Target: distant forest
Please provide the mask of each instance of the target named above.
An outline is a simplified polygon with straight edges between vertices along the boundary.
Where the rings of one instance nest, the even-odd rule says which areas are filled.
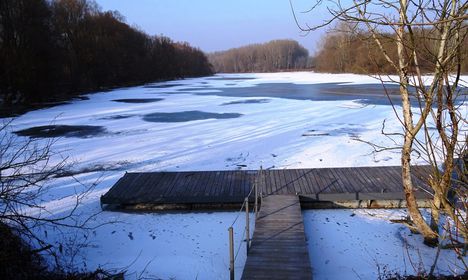
[[[238,48],[235,48],[224,51],[211,53],[208,56],[210,62],[213,66],[215,72],[221,73],[256,72],[272,72],[281,71],[302,70],[308,68],[308,51],[296,41],[292,40],[275,40],[262,44],[254,44]]]
[[[216,72],[232,73],[253,72],[272,72],[281,71],[312,70],[318,72],[339,73],[376,74],[392,74],[396,71],[387,61],[369,33],[364,32],[356,34],[346,31],[346,25],[338,26],[336,31],[332,31],[323,36],[316,52],[313,56],[309,57],[307,50],[297,42],[292,40],[276,40],[261,44],[254,44],[219,52],[209,54],[208,58]],[[419,58],[422,71],[429,72],[433,71],[436,60],[437,46],[431,34],[434,30],[424,29],[414,29],[419,38],[416,43],[425,51],[424,56]],[[394,35],[382,33],[380,39],[391,58],[395,60],[397,55],[396,45],[394,41]],[[466,42],[460,51],[464,53],[465,58],[461,63],[462,73],[468,73],[468,37],[465,37]]]
[[[369,33],[363,32],[356,34],[352,34],[346,31],[349,27],[343,25],[338,27],[338,31],[331,32],[324,36],[319,49],[311,63],[315,71],[320,72],[343,73],[373,74],[377,73],[390,74],[394,73],[395,71],[385,58]],[[423,51],[424,56],[418,58],[423,72],[430,72],[434,70],[434,66],[436,62],[437,48],[437,43],[433,38],[437,37],[430,35],[435,30],[425,29],[415,29],[414,31],[418,39],[416,42]],[[392,34],[381,34],[380,39],[387,51],[387,53],[395,62],[397,55],[397,48]],[[465,39],[466,43],[460,50],[464,55],[465,59],[461,63],[461,68],[464,73],[468,72],[468,41],[466,36]]]
[[[212,74],[211,67],[204,53],[186,43],[177,43],[166,37],[150,36],[134,27],[129,26],[118,12],[101,11],[93,0],[0,0],[0,103],[11,104],[41,102],[64,98],[77,93],[112,87],[129,85],[164,79],[171,79]]]

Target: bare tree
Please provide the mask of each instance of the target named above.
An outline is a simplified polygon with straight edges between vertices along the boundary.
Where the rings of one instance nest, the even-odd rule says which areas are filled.
[[[466,116],[459,110],[460,98],[460,78],[463,55],[466,49],[467,26],[464,22],[468,17],[467,13],[468,5],[466,1],[452,0],[421,0],[417,1],[409,0],[346,1],[325,1],[318,0],[309,13],[321,6],[326,6],[331,18],[315,26],[303,25],[299,23],[291,1],[294,18],[303,31],[308,32],[328,26],[336,22],[343,22],[354,27],[352,31],[356,33],[365,31],[399,78],[393,81],[398,83],[401,100],[401,110],[395,110],[396,115],[402,126],[403,143],[401,147],[402,181],[410,216],[415,228],[423,235],[426,244],[433,245],[438,244],[439,234],[439,211],[443,210],[452,220],[457,229],[467,242],[467,228],[466,220],[461,214],[459,205],[449,198],[453,185],[452,174],[456,168],[455,159],[466,147],[466,132],[462,127],[466,122]],[[432,166],[433,171],[428,181],[433,191],[432,223],[427,222],[419,210],[413,185],[411,164],[412,154],[415,150],[419,151]],[[466,183],[460,182],[455,189],[462,201],[466,201]],[[387,45],[382,41],[391,40],[397,50],[396,56],[391,56]],[[436,130],[430,130],[431,124],[435,124]],[[423,73],[422,65],[430,71]]]
[[[45,252],[54,258],[58,269],[63,265],[59,257],[65,245],[55,246],[42,237],[38,232],[46,230],[51,227],[56,228],[71,228],[79,230],[87,230],[88,221],[99,213],[85,217],[78,217],[77,210],[83,200],[89,193],[95,184],[88,186],[82,185],[81,189],[77,188],[76,193],[72,194],[73,202],[70,209],[61,214],[51,213],[43,203],[46,194],[52,191],[49,182],[59,174],[65,172],[70,167],[66,158],[62,158],[51,149],[55,140],[47,140],[17,137],[11,130],[11,122],[5,122],[0,127],[0,222],[12,228],[19,234],[21,238],[33,244],[36,248],[34,252]],[[74,250],[80,249],[78,245]]]

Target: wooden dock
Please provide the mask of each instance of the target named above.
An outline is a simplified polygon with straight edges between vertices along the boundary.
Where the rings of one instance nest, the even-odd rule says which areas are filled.
[[[401,167],[397,166],[381,167],[297,169],[249,171],[240,170],[232,171],[166,172],[126,173],[100,200],[103,207],[114,207],[120,209],[138,209],[146,210],[161,209],[223,209],[243,207],[250,204],[243,204],[246,198],[253,204],[255,195],[251,191],[256,189],[261,198],[261,206],[255,224],[255,229],[243,273],[241,279],[312,279],[312,272],[304,230],[301,206],[316,205],[323,208],[323,203],[331,203],[331,207],[352,207],[381,207],[385,202],[388,207],[404,207],[404,195],[401,182]],[[429,188],[426,183],[430,170],[430,166],[413,166],[413,180],[417,198],[422,199],[430,198]],[[234,275],[234,259],[231,255],[232,275]],[[233,254],[232,244],[230,254]]]
[[[101,204],[130,209],[190,209],[217,208],[224,209],[241,205],[257,179],[262,196],[277,195],[299,195],[303,205],[321,202],[330,202],[340,205],[336,202],[348,201],[361,202],[382,201],[386,200],[404,201],[404,195],[401,182],[401,167],[396,166],[380,167],[334,168],[262,170],[262,175],[258,177],[258,171],[248,171],[244,170],[228,171],[172,172],[127,173],[101,198]],[[430,166],[413,166],[414,185],[420,190],[416,194],[418,198],[429,198],[428,188],[425,182],[430,171]]]
[[[242,276],[243,280],[254,279],[312,279],[312,274],[309,256],[306,241],[300,203],[299,198],[294,195],[271,195],[263,199],[261,209],[257,218],[251,246],[246,262]]]

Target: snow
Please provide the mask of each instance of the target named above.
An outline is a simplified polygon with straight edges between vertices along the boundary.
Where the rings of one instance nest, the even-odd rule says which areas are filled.
[[[89,238],[91,242],[87,247],[83,261],[88,261],[88,266],[95,263],[107,268],[121,269],[128,265],[130,279],[138,274],[142,274],[151,279],[224,279],[228,273],[229,260],[225,257],[229,249],[228,244],[228,234],[227,230],[236,213],[217,212],[215,213],[205,213],[139,214],[105,213],[107,218],[114,218],[124,221],[113,227],[102,227],[94,231],[93,236]],[[245,245],[242,244],[236,263],[236,269],[240,272],[245,262]],[[245,221],[241,217],[235,228],[235,241],[240,240],[241,227]]]
[[[314,279],[384,279],[394,273],[401,275],[417,275],[421,273],[428,273],[435,259],[437,249],[426,246],[421,246],[423,239],[421,235],[414,235],[402,224],[392,223],[389,219],[403,219],[408,215],[404,209],[382,210],[355,209],[357,210],[303,210],[304,224],[308,241],[310,262],[313,268]],[[438,259],[436,273],[441,274],[463,274],[465,270],[463,265],[457,258],[456,254],[449,250],[442,250]]]
[[[68,243],[83,242],[88,245],[74,258],[64,253],[63,260],[81,269],[110,268],[127,268],[127,274],[182,279],[222,279],[228,276],[227,228],[238,214],[233,212],[195,213],[157,213],[135,214],[112,212],[100,212],[99,198],[126,172],[151,171],[214,170],[272,168],[300,168],[398,165],[400,161],[398,152],[390,150],[375,154],[366,141],[384,146],[394,145],[391,139],[382,136],[380,132],[384,119],[387,133],[402,131],[390,106],[367,104],[360,97],[355,99],[318,101],[273,97],[255,96],[257,85],[280,83],[304,84],[327,83],[380,84],[374,77],[349,74],[323,74],[300,72],[296,73],[248,74],[224,74],[216,76],[230,79],[197,78],[121,89],[87,95],[88,100],[77,100],[64,105],[29,112],[13,120],[11,129],[15,131],[43,125],[91,125],[105,128],[105,134],[85,137],[56,137],[53,149],[59,154],[52,159],[52,163],[67,157],[73,164],[74,177],[59,178],[49,183],[50,189],[42,204],[53,216],[65,213],[74,206],[76,191],[86,185],[97,184],[78,209],[81,219],[96,214],[89,224],[97,229],[81,236],[73,231],[48,229],[48,233],[37,232],[52,242],[64,243],[63,236],[68,236]],[[331,243],[340,244],[341,250],[351,251],[351,244],[365,247],[356,250],[353,259],[365,259],[360,262],[349,262],[350,255],[334,255],[329,264],[314,264],[315,279],[326,279],[327,275],[348,275],[352,263],[364,267],[369,261],[366,247],[376,243],[357,242],[344,244],[334,238],[343,239],[340,227],[311,227],[314,221],[320,221],[324,215],[334,214],[337,221],[346,217],[350,212],[318,212],[306,212],[305,221],[310,237],[312,264],[317,256],[317,250],[328,250]],[[222,119],[214,118],[181,122],[157,122],[145,121],[146,114],[184,112],[197,111],[222,114],[233,113],[241,116]],[[402,258],[393,251],[400,250],[400,236],[386,232],[387,245],[392,251],[388,256],[382,253],[375,257],[379,263],[397,267],[402,264]],[[400,227],[360,215],[354,233],[394,231]],[[252,96],[217,96],[222,88],[246,88]],[[235,244],[241,244],[244,222],[241,214],[235,225]],[[236,263],[237,277],[241,276],[246,251],[241,249]],[[112,100],[162,98],[158,102],[135,103],[116,102]],[[318,248],[313,246],[317,241],[316,236],[326,236],[334,240]],[[416,249],[424,248],[415,236],[405,236]],[[369,267],[360,279],[374,279]],[[238,101],[267,99],[246,104]],[[424,159],[416,157],[414,163],[424,163]],[[344,269],[332,270],[331,263]]]

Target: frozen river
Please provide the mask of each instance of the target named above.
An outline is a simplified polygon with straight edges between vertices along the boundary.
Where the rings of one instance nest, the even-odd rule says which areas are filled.
[[[68,173],[50,183],[52,188],[41,204],[53,215],[60,215],[73,206],[75,195],[82,184],[98,183],[79,210],[83,218],[100,211],[99,199],[125,172],[150,171],[215,170],[271,168],[300,168],[399,165],[399,152],[390,150],[375,154],[366,141],[383,146],[396,145],[392,140],[382,136],[381,129],[385,119],[385,132],[401,132],[400,126],[379,81],[371,77],[351,74],[273,73],[269,74],[222,74],[210,77],[158,83],[91,94],[63,105],[29,112],[13,120],[11,130],[21,137],[31,137],[43,142],[54,139],[55,163],[65,158],[74,164]],[[95,225],[106,224],[83,236],[75,232],[47,230],[44,237],[55,242],[82,242],[87,245],[80,253],[72,258],[64,256],[63,260],[79,268],[95,269],[99,266],[118,269],[126,267],[129,275],[144,275],[166,279],[226,279],[228,275],[227,229],[237,213],[218,213],[129,214],[104,211],[90,221]],[[375,279],[376,274],[368,271],[376,267],[372,262],[364,273],[350,273],[349,265],[331,279]],[[336,258],[313,264],[315,279],[327,279],[331,262],[347,262],[345,258]],[[324,217],[306,213],[310,244],[317,244],[313,224]],[[391,100],[398,104],[398,98],[394,95],[396,86],[387,86]],[[390,269],[401,269],[393,251]],[[241,272],[245,258],[241,253],[235,267]],[[388,263],[385,255],[373,254],[379,263]],[[396,234],[382,237],[381,243],[401,237]],[[235,232],[242,232],[242,217],[235,226]],[[372,241],[366,250],[374,253]],[[315,256],[319,247],[311,245]],[[409,242],[416,250],[418,242]],[[352,243],[360,247],[367,243]],[[397,226],[393,230],[405,230]],[[237,243],[242,236],[236,235]],[[405,269],[412,271],[408,264]],[[367,216],[363,214],[364,224]]]

